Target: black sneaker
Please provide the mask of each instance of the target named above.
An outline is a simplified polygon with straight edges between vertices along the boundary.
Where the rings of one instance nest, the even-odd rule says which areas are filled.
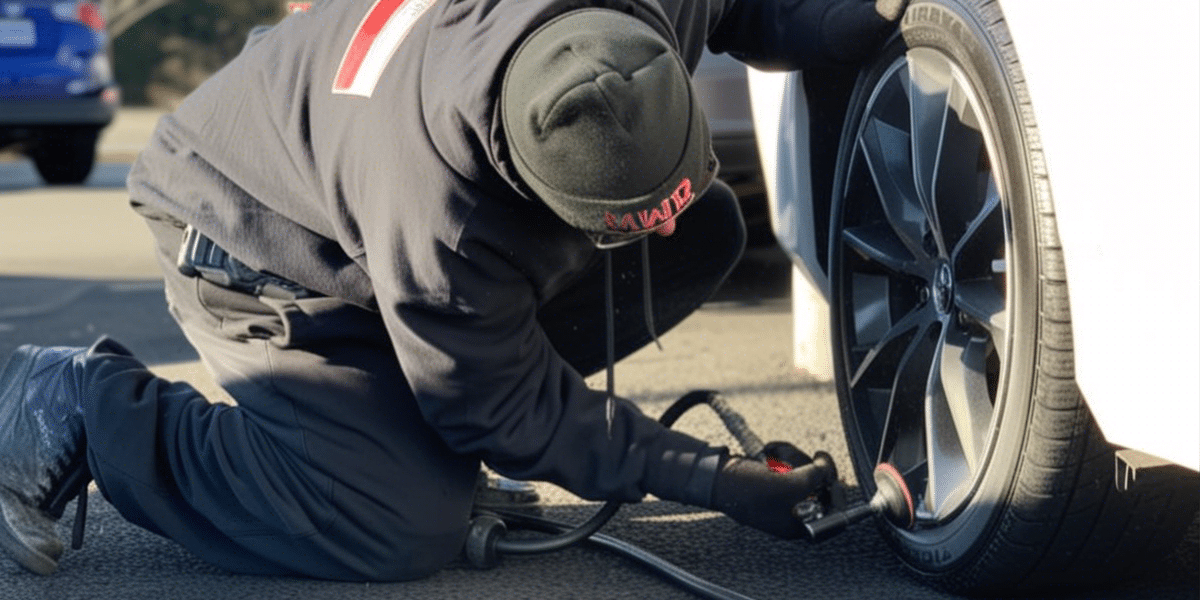
[[[527,482],[518,481],[498,476],[490,476],[481,470],[477,482],[474,499],[474,507],[475,511],[491,512],[495,511],[506,512],[514,512],[537,517],[541,514],[540,497],[533,485]]]
[[[64,548],[54,526],[69,501],[78,496],[75,537],[77,546],[82,530],[87,484],[91,479],[87,464],[82,402],[85,370],[95,351],[129,355],[127,350],[107,338],[103,338],[90,348],[21,346],[13,355],[0,373],[0,546],[19,564],[32,572],[45,575],[55,571]]]

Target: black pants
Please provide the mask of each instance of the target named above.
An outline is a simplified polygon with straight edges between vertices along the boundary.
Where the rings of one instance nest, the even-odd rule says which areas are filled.
[[[455,558],[463,545],[479,463],[450,451],[411,403],[399,402],[391,391],[406,385],[380,315],[328,297],[284,301],[254,297],[180,275],[173,264],[182,231],[161,221],[148,221],[157,241],[170,310],[216,380],[239,403],[235,406],[210,403],[189,384],[158,379],[133,358],[114,356],[96,363],[85,408],[90,468],[103,494],[127,520],[174,540],[207,561],[232,571],[259,574],[293,574],[339,580],[404,580],[428,575]],[[719,183],[682,217],[676,234],[650,242],[656,325],[662,332],[681,321],[711,295],[735,263],[744,244],[744,227],[732,192]],[[598,262],[579,282],[543,307],[538,316],[558,351],[583,374],[603,369],[605,359],[603,262]],[[617,357],[625,356],[650,341],[642,310],[642,257],[637,244],[614,253]]]

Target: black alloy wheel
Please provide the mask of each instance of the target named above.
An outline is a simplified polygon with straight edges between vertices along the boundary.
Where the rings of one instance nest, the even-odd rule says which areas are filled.
[[[922,483],[924,501],[917,508],[918,522],[938,521],[957,511],[973,487],[992,444],[1001,372],[1010,364],[1006,352],[1009,341],[1007,263],[1011,245],[1010,218],[996,179],[1004,179],[981,128],[979,102],[964,74],[941,52],[918,48],[894,59],[883,71],[866,102],[854,145],[840,211],[838,283],[843,366],[863,444],[876,463],[891,462],[911,483]]]

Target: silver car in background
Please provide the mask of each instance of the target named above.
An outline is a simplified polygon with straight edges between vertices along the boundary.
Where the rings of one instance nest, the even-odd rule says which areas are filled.
[[[750,246],[762,246],[774,243],[767,204],[765,187],[750,105],[747,67],[726,54],[715,55],[705,50],[693,76],[693,88],[708,120],[714,149],[720,163],[718,177],[732,188],[739,198],[747,224]]]

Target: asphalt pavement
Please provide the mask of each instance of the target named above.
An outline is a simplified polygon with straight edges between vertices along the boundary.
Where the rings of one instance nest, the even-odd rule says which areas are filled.
[[[147,231],[127,207],[123,178],[158,113],[126,110],[103,138],[100,164],[84,187],[42,188],[28,162],[18,159],[0,160],[0,361],[20,343],[85,345],[102,333],[113,334],[164,377],[188,380],[215,399],[222,397],[167,314]],[[138,599],[310,598],[314,599],[603,598],[695,598],[632,561],[595,547],[578,547],[539,557],[507,557],[498,568],[486,572],[456,566],[423,581],[387,584],[325,582],[294,578],[240,576],[208,566],[172,542],[127,523],[93,490],[83,549],[67,551],[58,574],[38,578],[0,556],[0,598],[34,599],[107,598]],[[648,347],[617,365],[617,389],[655,417],[673,400],[691,389],[718,389],[764,439],[787,439],[808,450],[828,450],[853,486],[832,385],[793,368],[787,262],[775,248],[753,250],[716,299],[662,338],[663,350]],[[919,582],[893,555],[869,522],[821,544],[781,541],[738,525],[719,514],[649,498],[623,508],[602,532],[638,546],[705,579],[754,598],[953,598]],[[1200,586],[1195,525],[1186,542],[1156,570],[1119,588],[1076,593],[1075,598],[1199,598]],[[549,485],[539,485],[547,516],[561,521],[580,522],[597,507]],[[712,414],[697,409],[679,421],[678,428],[715,443],[737,445]],[[61,524],[65,540],[72,522],[69,515]]]

